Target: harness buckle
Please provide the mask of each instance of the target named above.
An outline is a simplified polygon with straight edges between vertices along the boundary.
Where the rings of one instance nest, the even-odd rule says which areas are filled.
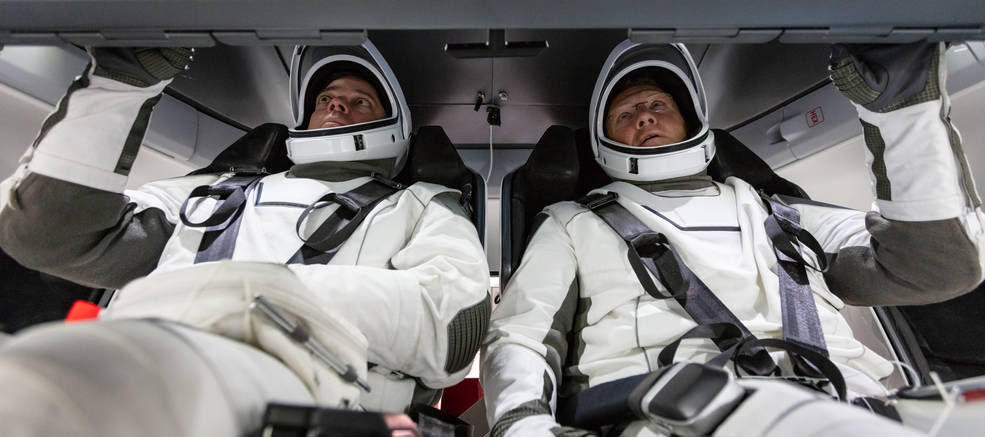
[[[610,204],[618,199],[618,193],[610,191],[604,194],[598,193],[594,193],[584,197],[577,202],[592,211]]]
[[[387,178],[382,175],[375,172],[371,174],[371,178],[376,181],[380,183],[390,187],[398,190],[402,190],[406,188],[406,185],[400,183]]]

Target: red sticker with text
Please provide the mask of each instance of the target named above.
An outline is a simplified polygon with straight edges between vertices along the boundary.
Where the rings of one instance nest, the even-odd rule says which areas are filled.
[[[823,112],[820,106],[806,112],[805,115],[807,126],[811,128],[823,122],[824,118]]]

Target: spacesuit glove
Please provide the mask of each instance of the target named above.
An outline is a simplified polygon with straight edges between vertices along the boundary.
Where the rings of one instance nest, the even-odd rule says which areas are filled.
[[[561,426],[551,429],[551,430],[555,436],[560,437],[600,437],[596,432],[581,429],[567,426]]]
[[[179,73],[188,69],[193,57],[194,49],[178,47],[123,48],[117,47],[90,47],[88,51],[95,65],[93,74],[138,87],[147,87],[172,78]]]
[[[941,61],[945,46],[943,42],[935,43],[917,42],[908,44],[893,45],[887,44],[832,44],[829,68],[831,79],[844,95],[854,102],[873,112],[886,112],[941,98],[941,81],[945,67]]]

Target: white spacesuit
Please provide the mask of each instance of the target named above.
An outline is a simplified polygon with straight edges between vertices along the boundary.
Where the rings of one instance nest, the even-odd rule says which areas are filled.
[[[99,322],[45,327],[14,337],[0,352],[0,423],[28,435],[238,435],[258,429],[266,403],[272,400],[399,412],[413,401],[433,403],[437,389],[455,384],[465,376],[489,319],[488,266],[475,228],[465,214],[458,191],[425,182],[404,187],[387,179],[397,174],[407,154],[411,125],[408,107],[394,75],[375,47],[368,42],[356,47],[297,47],[291,65],[291,99],[295,122],[287,140],[288,154],[296,165],[287,172],[261,176],[203,174],[153,182],[134,190],[124,190],[128,173],[154,104],[172,77],[189,61],[170,49],[159,52],[92,49],[94,61],[75,82],[49,118],[15,174],[3,184],[0,245],[22,264],[85,284],[121,289]],[[306,129],[317,97],[342,70],[374,86],[386,115],[363,123]],[[257,295],[305,334],[287,333],[256,309]],[[314,354],[309,342],[316,342],[344,367],[342,372]],[[357,380],[369,384],[369,393],[352,383]]]
[[[590,111],[590,138],[596,160],[615,182],[597,189],[581,202],[562,202],[545,208],[546,217],[533,232],[521,263],[505,289],[482,348],[482,378],[492,436],[577,435],[581,432],[559,425],[555,415],[559,402],[594,386],[657,370],[660,351],[703,322],[682,304],[708,303],[692,295],[696,281],[704,284],[753,337],[795,339],[828,356],[842,371],[850,394],[883,394],[879,379],[891,373],[892,365],[857,341],[839,310],[845,305],[917,304],[945,300],[969,291],[982,280],[983,216],[957,135],[947,117],[948,102],[938,65],[942,49],[932,44],[922,50],[924,65],[908,69],[889,68],[891,81],[882,94],[867,86],[860,73],[850,75],[845,68],[863,69],[857,58],[843,54],[832,67],[835,83],[856,103],[865,133],[878,210],[866,213],[786,196],[767,198],[740,178],[713,181],[704,171],[715,154],[714,134],[709,130],[704,89],[684,45],[641,45],[627,41],[614,48],[595,85]],[[605,129],[617,82],[632,74],[651,77],[677,103],[688,131],[683,140],[650,148],[618,141]],[[635,268],[626,240],[595,207],[605,202],[622,207],[651,232],[664,237],[656,244],[693,272],[686,299],[674,299],[664,270]],[[790,273],[778,265],[779,247],[768,223],[777,207],[799,212],[799,225],[818,241],[823,257],[811,250],[803,233],[794,243],[803,258],[806,292],[797,309],[788,312]],[[722,352],[711,340],[681,342],[675,359],[704,363]],[[734,435],[754,435],[778,418],[765,413],[744,422],[757,426],[725,428]],[[647,422],[621,423],[625,435],[648,435]],[[784,352],[771,353],[787,375],[793,365]],[[639,106],[652,100],[630,101],[629,114],[636,118]],[[664,111],[655,104],[643,111]],[[639,129],[652,120],[639,121]]]

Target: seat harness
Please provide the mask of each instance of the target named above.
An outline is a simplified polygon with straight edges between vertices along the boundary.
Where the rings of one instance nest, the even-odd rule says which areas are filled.
[[[343,245],[379,202],[400,190],[406,188],[404,185],[375,174],[370,181],[346,193],[328,193],[307,207],[300,216],[296,225],[297,235],[304,243],[286,264],[328,264]],[[301,234],[301,228],[310,214],[316,209],[328,206],[331,202],[340,205],[306,240]]]
[[[241,175],[237,174],[221,182],[211,185],[204,185],[194,188],[179,210],[179,218],[184,225],[191,228],[206,228],[199,246],[194,262],[195,264],[231,258],[234,249],[247,199],[263,175]],[[214,198],[216,202],[212,212],[208,218],[200,222],[191,222],[188,218],[186,212],[189,204],[195,199]]]
[[[706,364],[724,366],[730,362],[752,376],[779,376],[779,369],[765,348],[773,348],[787,351],[797,375],[811,378],[822,377],[828,379],[842,401],[847,397],[845,382],[838,368],[829,360],[818,314],[806,272],[807,264],[800,252],[799,243],[815,252],[819,271],[827,270],[827,260],[817,240],[799,225],[799,213],[794,209],[759,192],[768,213],[764,225],[776,254],[781,298],[783,339],[757,339],[684,262],[665,235],[653,231],[617,202],[618,194],[614,192],[590,194],[577,202],[603,219],[627,244],[627,257],[644,290],[655,299],[674,298],[698,325],[665,347],[658,356],[658,364],[663,367],[671,364],[682,340],[702,338],[712,340],[722,352]],[[606,423],[616,423],[631,414],[626,403],[629,395],[649,374],[643,374],[605,383],[582,391],[559,403],[557,416],[560,423],[591,428]],[[662,291],[652,280],[651,275],[663,285],[667,292]]]
[[[378,203],[406,186],[374,173],[369,181],[346,193],[328,193],[306,207],[302,212],[296,224],[296,231],[303,244],[285,264],[327,264]],[[264,175],[235,175],[228,179],[213,185],[203,185],[195,188],[181,206],[179,217],[185,226],[193,228],[206,228],[197,253],[194,264],[232,258],[247,199]],[[301,236],[301,228],[311,213],[317,209],[326,207],[337,203],[338,207],[307,239]],[[195,200],[209,197],[217,200],[210,217],[200,222],[192,222],[187,215],[188,205]]]

